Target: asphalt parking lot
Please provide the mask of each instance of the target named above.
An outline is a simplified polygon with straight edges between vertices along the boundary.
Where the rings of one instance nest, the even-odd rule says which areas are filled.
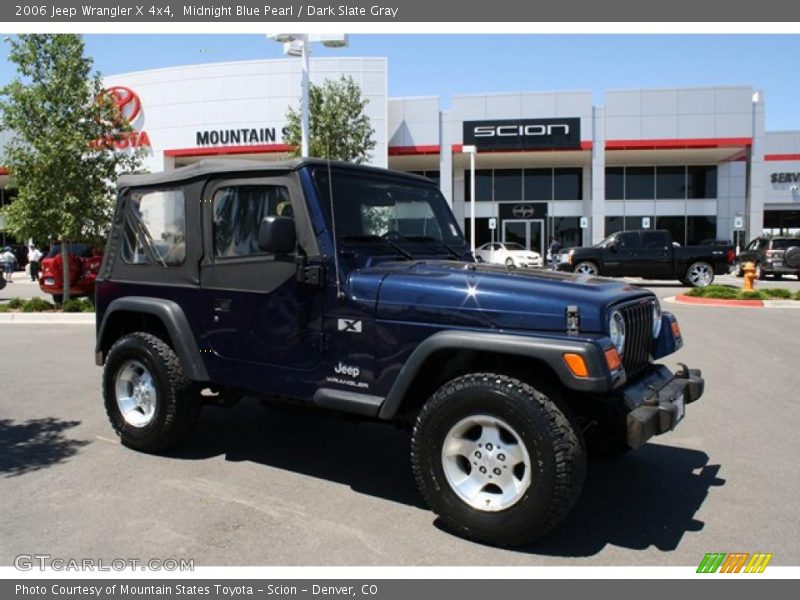
[[[800,565],[797,458],[800,454],[800,368],[800,309],[722,308],[664,303],[680,320],[687,346],[665,362],[674,368],[679,360],[704,370],[706,392],[677,430],[618,460],[590,460],[587,484],[577,506],[560,527],[532,547],[511,551],[469,543],[442,530],[417,493],[408,460],[408,433],[382,424],[349,422],[330,416],[263,407],[256,402],[243,402],[231,409],[206,408],[193,443],[171,456],[140,455],[119,445],[106,419],[100,395],[101,370],[93,365],[93,327],[86,325],[28,325],[0,323],[3,374],[0,380],[0,553],[0,564],[9,565],[17,554],[46,553],[61,557],[190,558],[202,565],[694,565],[709,551],[772,552],[774,565]],[[662,298],[673,296],[682,289],[668,283],[649,285]],[[800,289],[794,278],[769,285]]]

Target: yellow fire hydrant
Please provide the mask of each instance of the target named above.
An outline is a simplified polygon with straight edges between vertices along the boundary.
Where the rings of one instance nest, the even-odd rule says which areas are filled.
[[[755,264],[749,261],[745,262],[742,268],[743,274],[743,291],[753,291],[755,288],[756,275],[755,274]]]

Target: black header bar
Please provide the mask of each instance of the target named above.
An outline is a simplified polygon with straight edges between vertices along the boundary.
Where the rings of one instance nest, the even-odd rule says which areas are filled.
[[[788,23],[800,21],[800,3],[788,3],[783,0],[761,0],[757,3],[740,0],[672,0],[668,2],[643,2],[639,0],[569,0],[558,2],[520,2],[516,0],[462,0],[455,2],[443,0],[349,0],[344,3],[301,0],[214,0],[194,2],[163,0],[51,0],[47,1],[13,0],[0,6],[0,21],[13,29],[14,23],[46,22],[139,22],[143,23],[224,22],[300,23],[307,22],[440,22],[444,23],[461,22],[568,22],[597,23],[666,22],[748,23],[761,22]]]

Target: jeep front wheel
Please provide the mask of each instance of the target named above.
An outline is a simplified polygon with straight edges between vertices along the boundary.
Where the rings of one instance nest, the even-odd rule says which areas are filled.
[[[183,443],[193,431],[201,409],[201,401],[191,381],[185,376],[179,359],[173,350],[161,339],[148,333],[137,332],[125,336],[116,342],[109,352],[103,372],[103,388],[106,411],[113,427],[124,445],[142,451],[155,453],[167,450]]]
[[[417,418],[412,437],[412,465],[417,483],[424,498],[449,529],[467,538],[501,546],[517,546],[529,543],[553,528],[569,511],[580,493],[585,476],[586,460],[582,439],[565,414],[542,392],[519,380],[500,374],[480,373],[461,376],[442,386],[425,405]]]

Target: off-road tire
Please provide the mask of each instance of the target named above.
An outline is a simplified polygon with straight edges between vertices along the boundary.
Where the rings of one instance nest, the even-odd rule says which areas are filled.
[[[102,385],[106,411],[113,428],[125,446],[148,453],[158,453],[177,447],[186,441],[194,431],[202,406],[199,390],[185,375],[179,359],[171,347],[158,337],[144,332],[135,332],[120,338],[110,349],[104,368]],[[125,362],[132,359],[140,361],[151,373],[155,382],[158,398],[154,415],[151,422],[143,427],[134,427],[126,422],[117,404],[115,386],[116,373]]]
[[[426,502],[441,519],[445,527],[459,535],[475,541],[508,547],[525,545],[540,537],[557,525],[573,506],[583,486],[586,469],[586,453],[581,433],[549,397],[529,384],[505,375],[490,373],[475,373],[461,376],[443,385],[426,403],[417,418],[413,429],[411,447],[412,467],[417,484]],[[515,429],[530,458],[530,484],[519,499],[507,508],[493,512],[474,509],[456,493],[445,476],[442,457],[443,442],[454,424],[473,415],[486,415],[501,419]]]

